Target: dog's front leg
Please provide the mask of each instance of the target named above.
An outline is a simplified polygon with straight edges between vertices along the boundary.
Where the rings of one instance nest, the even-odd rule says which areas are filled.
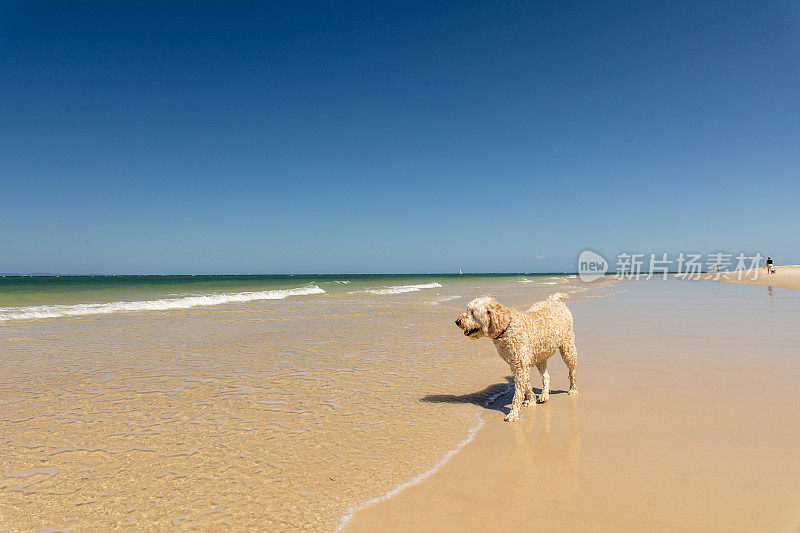
[[[525,396],[525,379],[524,372],[528,369],[519,368],[514,369],[514,373],[515,392],[513,398],[510,412],[505,416],[504,420],[511,422],[519,420],[519,412]]]
[[[537,404],[537,398],[533,390],[531,385],[530,374],[530,370],[528,369],[523,372],[525,380],[524,386],[525,396],[523,403],[524,406],[529,406]]]

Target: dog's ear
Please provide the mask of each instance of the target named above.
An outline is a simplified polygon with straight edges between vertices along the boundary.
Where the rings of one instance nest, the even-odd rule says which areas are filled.
[[[510,321],[510,315],[505,307],[493,300],[486,308],[488,318],[487,331],[490,336],[495,336],[507,328]]]

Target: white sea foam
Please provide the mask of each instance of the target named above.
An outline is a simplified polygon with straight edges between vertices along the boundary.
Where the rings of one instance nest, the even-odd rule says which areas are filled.
[[[352,292],[349,294],[354,294],[358,292],[363,292],[382,295],[393,294],[397,294],[420,291],[420,290],[430,288],[439,288],[443,286],[439,283],[433,282],[434,283],[411,285],[403,285],[380,288]]]
[[[357,506],[349,508],[345,515],[341,517],[340,521],[335,531],[340,532],[345,528],[352,519],[356,512],[373,504],[389,499],[406,488],[417,484],[437,471],[453,456],[466,445],[473,440],[477,432],[482,426],[485,420],[477,413],[477,422],[469,431],[465,439],[458,443],[455,448],[446,452],[430,469],[417,475],[411,479],[398,485],[382,495],[373,498]]]
[[[337,533],[346,528],[356,512],[376,503],[386,500],[394,496],[406,488],[418,484],[428,477],[435,473],[465,446],[474,440],[475,436],[484,423],[484,420],[480,412],[476,413],[477,421],[475,425],[469,430],[465,439],[460,442],[452,449],[448,451],[429,469],[415,476],[409,480],[396,486],[382,495],[375,497],[349,509],[346,514],[341,517],[336,529]],[[510,384],[493,395],[487,397],[483,405],[487,407],[501,396],[510,392],[514,384]]]
[[[533,280],[525,278],[520,278],[522,279],[516,280],[520,283],[535,283],[539,282],[542,284],[551,285],[561,283],[565,283],[568,281],[562,277],[553,276],[542,279],[544,280]]]
[[[52,305],[21,307],[12,307],[0,308],[0,322],[12,320],[54,318],[68,316],[80,316],[112,313],[130,311],[159,311],[218,305],[227,303],[282,299],[291,296],[318,294],[326,292],[316,285],[311,285],[292,289],[246,292],[209,294],[139,301],[121,301],[105,303],[65,305]]]
[[[431,305],[439,305],[446,302],[460,298],[462,297],[458,295],[453,295],[449,296],[444,296],[436,299],[428,303]]]

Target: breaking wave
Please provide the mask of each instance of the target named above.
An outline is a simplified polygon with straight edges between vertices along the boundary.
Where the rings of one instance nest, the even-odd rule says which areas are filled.
[[[443,286],[439,283],[433,282],[434,283],[411,285],[403,285],[372,289],[368,289],[363,291],[355,291],[358,292],[363,292],[382,295],[393,294],[398,294],[419,291],[423,289],[434,288],[439,288]]]
[[[291,289],[213,294],[139,301],[121,301],[105,303],[62,305],[52,305],[21,307],[0,308],[0,322],[12,320],[54,318],[69,316],[82,316],[131,311],[159,311],[218,305],[227,303],[282,299],[292,296],[308,295],[326,293],[323,289],[315,285]]]

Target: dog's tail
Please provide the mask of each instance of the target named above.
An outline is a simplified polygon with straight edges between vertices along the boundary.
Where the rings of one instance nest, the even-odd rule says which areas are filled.
[[[569,297],[570,296],[566,293],[554,293],[550,295],[549,295],[548,299],[552,301],[560,301]]]

